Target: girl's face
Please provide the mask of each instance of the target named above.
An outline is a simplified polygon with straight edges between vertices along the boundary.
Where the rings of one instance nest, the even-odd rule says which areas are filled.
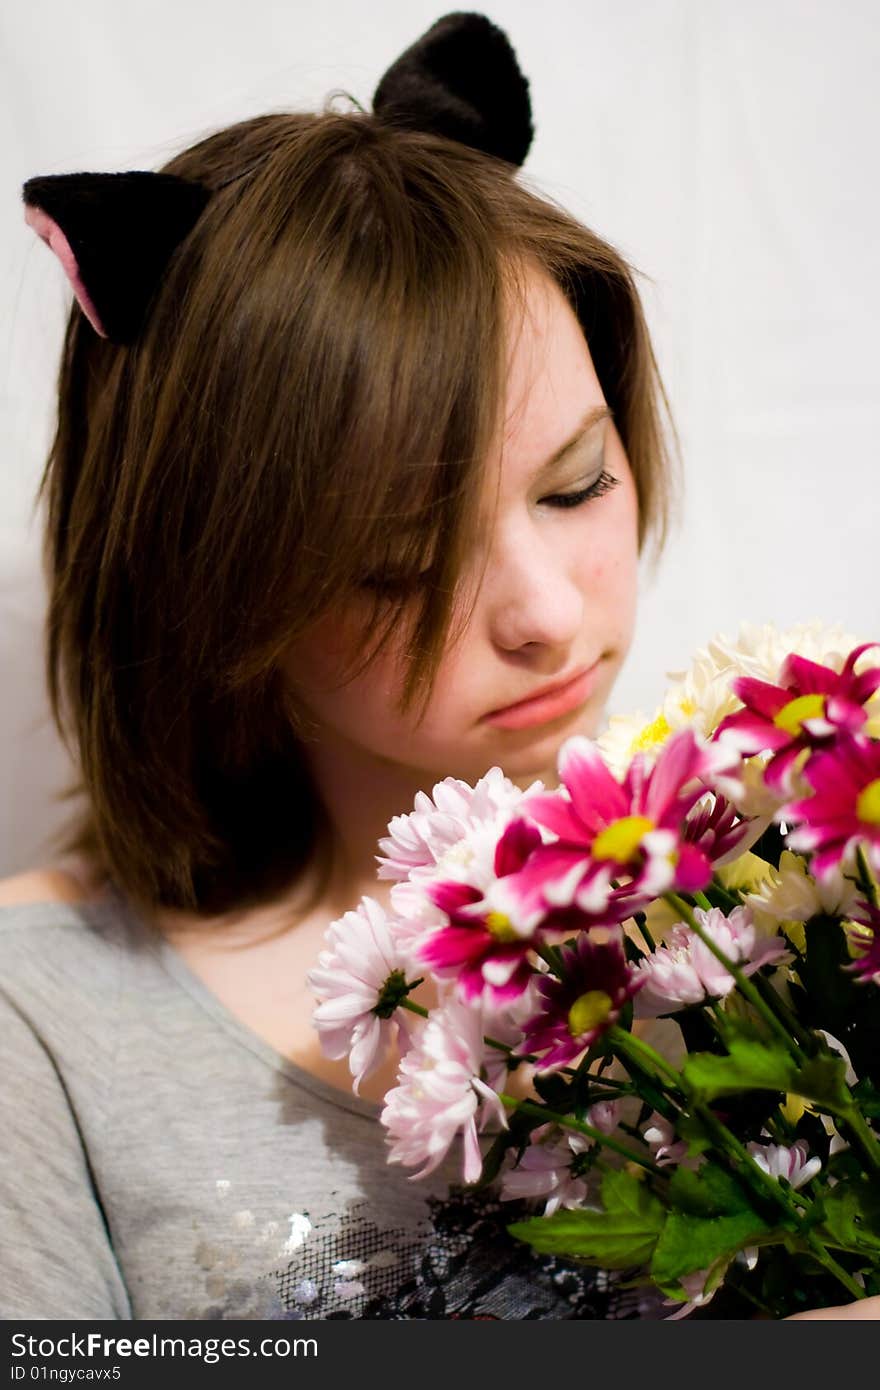
[[[461,578],[462,592],[476,598],[469,624],[445,654],[423,720],[414,711],[401,716],[396,704],[404,681],[400,652],[391,644],[366,671],[342,687],[338,675],[353,650],[363,650],[363,615],[351,609],[324,618],[289,653],[284,668],[293,690],[317,722],[322,753],[383,769],[414,772],[421,787],[452,774],[473,783],[495,763],[521,785],[540,775],[553,784],[556,755],[562,741],[576,732],[593,736],[632,637],[637,591],[637,497],[628,461],[605,401],[580,324],[558,286],[540,272],[530,272],[525,317],[510,346],[503,428],[487,462],[484,502],[487,521],[483,546]],[[498,716],[498,711],[585,672],[566,698]]]

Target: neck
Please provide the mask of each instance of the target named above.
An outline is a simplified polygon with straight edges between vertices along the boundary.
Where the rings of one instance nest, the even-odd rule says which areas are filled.
[[[387,828],[393,817],[411,812],[417,791],[423,791],[431,797],[434,785],[443,778],[428,771],[420,771],[367,752],[354,746],[335,742],[308,745],[308,754],[316,784],[334,829],[334,867],[333,902],[343,911],[355,906],[362,895],[368,894],[387,906],[390,883],[376,878],[379,839],[387,835]],[[539,777],[547,787],[555,786],[558,779],[555,767],[509,779],[524,790]],[[478,779],[472,775],[464,778],[472,783]]]

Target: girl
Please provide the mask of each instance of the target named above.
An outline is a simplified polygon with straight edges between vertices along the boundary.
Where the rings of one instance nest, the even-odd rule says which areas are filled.
[[[475,781],[495,763],[523,788],[539,776],[552,785],[558,744],[573,732],[593,734],[631,638],[639,547],[664,529],[669,473],[661,426],[663,396],[631,272],[608,244],[514,179],[531,137],[527,87],[503,35],[479,15],[443,19],[384,75],[370,112],[264,116],[220,132],[173,159],[162,173],[34,179],[25,189],[29,221],[61,258],[76,295],[61,363],[58,428],[42,487],[48,507],[48,677],[55,718],[77,760],[83,804],[64,846],[73,867],[24,875],[3,885],[0,919],[0,1117],[8,1148],[0,1182],[5,1235],[1,1316],[91,1319],[410,1317],[592,1318],[637,1312],[591,1272],[534,1256],[504,1231],[517,1209],[462,1190],[457,1153],[422,1183],[387,1165],[376,1114],[394,1071],[377,1071],[354,1097],[346,1064],[321,1057],[305,978],[330,923],[366,893],[387,904],[372,856],[390,818],[445,775]]]

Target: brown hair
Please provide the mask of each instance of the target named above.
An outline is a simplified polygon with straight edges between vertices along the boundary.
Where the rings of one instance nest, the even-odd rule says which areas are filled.
[[[631,269],[613,248],[512,175],[511,167],[444,138],[389,127],[369,113],[326,110],[319,114],[277,114],[246,121],[199,142],[164,167],[216,190],[194,229],[175,253],[135,346],[120,349],[97,337],[75,307],[70,318],[61,365],[58,428],[40,491],[49,503],[46,554],[50,585],[46,667],[54,719],[77,758],[86,805],[68,831],[62,848],[92,856],[138,904],[214,914],[266,901],[311,863],[329,872],[331,829],[302,755],[307,726],[278,673],[282,653],[327,607],[359,589],[367,570],[416,574],[433,555],[428,582],[396,598],[379,593],[362,670],[406,620],[408,674],[402,707],[427,697],[448,637],[456,577],[470,546],[482,472],[504,392],[505,303],[519,264],[535,261],[558,282],[578,314],[636,481],[642,533],[663,537],[671,476],[662,418],[666,405]]]

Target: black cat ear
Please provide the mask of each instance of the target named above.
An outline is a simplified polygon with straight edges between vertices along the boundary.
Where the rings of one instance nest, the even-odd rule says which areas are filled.
[[[534,136],[528,82],[521,72],[506,34],[480,13],[456,12],[443,16],[392,64],[381,79],[373,97],[373,112],[387,122],[446,136],[518,166],[524,162]]]
[[[209,200],[210,191],[201,185],[172,175],[142,171],[115,173],[76,173],[33,178],[23,186],[27,222],[58,256],[81,307],[98,333],[121,345],[136,339],[149,305],[175,248],[193,228]]]

